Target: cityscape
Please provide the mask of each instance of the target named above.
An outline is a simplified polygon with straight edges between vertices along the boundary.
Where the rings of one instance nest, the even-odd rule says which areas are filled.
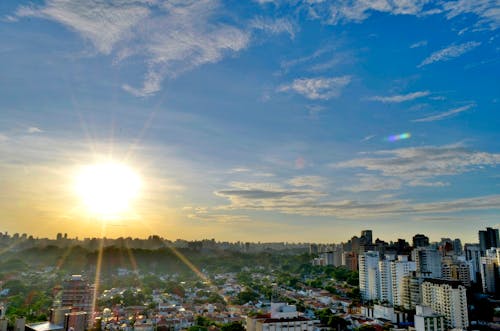
[[[500,331],[500,0],[0,0],[0,331]]]
[[[59,232],[54,238],[34,238],[25,234],[2,234],[0,241],[3,257],[0,290],[0,326],[2,331],[115,330],[125,331],[188,330],[247,330],[251,331],[278,330],[415,330],[419,331],[436,330],[496,329],[500,321],[500,247],[499,230],[491,227],[478,231],[478,242],[464,243],[458,238],[445,238],[433,243],[425,234],[415,234],[410,242],[396,238],[388,242],[374,237],[373,230],[364,230],[343,244],[220,242],[213,239],[196,241],[177,240],[171,241],[155,235],[146,238],[87,238],[80,240]]]

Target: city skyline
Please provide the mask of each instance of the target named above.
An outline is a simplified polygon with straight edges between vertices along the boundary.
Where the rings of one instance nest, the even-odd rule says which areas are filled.
[[[235,4],[223,1],[93,1],[47,0],[36,2],[5,1],[0,4],[0,60],[3,68],[0,78],[0,218],[6,231],[48,236],[63,232],[80,237],[144,237],[154,233],[169,238],[201,239],[212,238],[223,241],[341,242],[364,229],[373,229],[376,238],[405,238],[422,232],[435,241],[442,237],[459,238],[464,242],[477,242],[477,229],[499,226],[500,195],[499,94],[498,87],[500,18],[494,2],[441,1],[370,1],[252,1]],[[128,165],[141,180],[140,191],[122,216],[108,219],[92,214],[73,188],[84,167],[111,161]]]

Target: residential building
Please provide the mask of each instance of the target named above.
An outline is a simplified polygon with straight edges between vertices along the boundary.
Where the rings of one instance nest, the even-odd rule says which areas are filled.
[[[482,281],[483,293],[495,293],[500,290],[500,248],[490,248],[485,251],[485,256],[481,257],[480,266],[480,272]]]
[[[402,297],[402,285],[403,277],[411,274],[411,273],[416,271],[416,262],[408,260],[408,256],[404,255],[399,255],[397,260],[391,262],[392,296],[391,303],[396,306],[403,306]]]
[[[459,281],[452,281],[440,279],[425,279],[422,284],[421,288],[422,294],[422,304],[431,307],[433,311],[444,316],[445,324],[447,329],[454,328],[465,329],[469,326],[467,306],[466,287]]]
[[[427,306],[417,305],[416,308],[416,313],[414,317],[415,327],[415,331],[446,331],[447,329],[445,324],[444,315],[435,313],[431,308]]]
[[[487,249],[500,247],[499,231],[500,230],[488,227],[487,226],[486,230],[480,230],[478,233],[480,247],[482,256],[485,256],[485,253]]]
[[[442,257],[440,253],[437,249],[430,247],[420,247],[412,250],[412,260],[415,261],[416,265],[417,272],[422,276],[432,278],[437,278],[441,277],[441,259]]]
[[[379,263],[380,257],[378,252],[373,251],[369,251],[359,255],[359,283],[361,296],[363,300],[375,300],[379,298],[380,294],[380,282]]]

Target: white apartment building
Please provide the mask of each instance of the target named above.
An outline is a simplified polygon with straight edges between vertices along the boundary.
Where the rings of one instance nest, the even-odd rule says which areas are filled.
[[[391,303],[396,306],[403,306],[402,292],[403,282],[403,277],[409,275],[416,270],[416,263],[413,261],[408,261],[408,256],[403,255],[399,255],[397,260],[391,262],[392,296]]]
[[[422,304],[430,307],[435,312],[444,316],[446,327],[448,329],[452,328],[465,329],[469,326],[467,307],[466,287],[459,281],[450,281],[439,279],[425,279],[421,286],[422,296]]]
[[[379,261],[380,259],[379,252],[373,251],[369,251],[363,253],[359,255],[359,280],[360,290],[361,296],[363,300],[375,300],[379,298],[380,292],[380,284]]]

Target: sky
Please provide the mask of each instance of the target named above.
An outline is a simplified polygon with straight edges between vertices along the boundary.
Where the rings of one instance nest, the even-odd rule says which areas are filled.
[[[81,238],[103,234],[103,221],[87,212],[73,186],[83,166],[113,161],[128,165],[141,177],[141,190],[125,215],[105,222],[106,236],[144,237],[155,233],[167,238],[202,239],[237,241],[343,242],[364,229],[373,229],[374,236],[388,241],[424,233],[434,240],[447,236],[477,243],[477,230],[500,224],[500,84],[500,5],[497,0],[335,0],[261,0],[257,1],[179,0],[50,0],[30,2],[7,0],[0,3],[0,230],[52,237],[61,231]]]

